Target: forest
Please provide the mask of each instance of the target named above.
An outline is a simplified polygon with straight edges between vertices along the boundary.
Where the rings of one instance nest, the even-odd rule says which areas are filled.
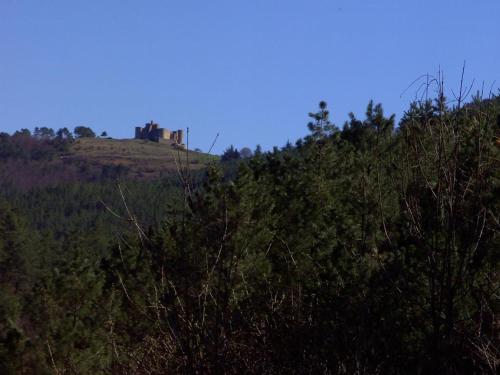
[[[203,169],[193,170],[179,158],[179,171],[156,179],[132,179],[117,168],[58,183],[17,185],[6,177],[16,169],[35,164],[38,169],[68,152],[75,137],[96,136],[84,129],[73,135],[68,129],[40,129],[0,135],[0,239],[0,374],[496,374],[500,365],[499,273],[500,223],[500,96],[474,97],[468,102],[450,103],[441,91],[435,100],[414,101],[396,124],[395,115],[385,115],[382,105],[369,102],[363,119],[351,114],[343,127],[332,124],[325,101],[311,113],[306,135],[293,144],[241,154],[233,146]],[[68,167],[81,177],[88,170],[83,161]]]

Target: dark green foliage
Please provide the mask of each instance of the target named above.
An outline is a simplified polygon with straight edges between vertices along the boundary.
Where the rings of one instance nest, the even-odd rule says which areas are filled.
[[[75,126],[74,133],[76,138],[94,138],[97,136],[96,135],[90,127],[81,126],[77,126],[76,128]]]
[[[36,373],[45,369],[42,358],[43,353],[35,349],[36,344],[32,340],[35,307],[31,305],[34,295],[33,289],[36,278],[40,275],[40,257],[35,250],[33,240],[25,224],[3,199],[0,199],[0,330],[0,374],[17,374],[26,371]]]
[[[394,117],[385,118],[381,106],[369,103],[365,121],[352,117],[341,132],[328,122],[326,104],[322,104],[310,127],[312,134],[296,145],[255,157],[241,166],[237,178],[225,183],[221,172],[211,171],[202,194],[186,196],[189,205],[183,216],[169,223],[134,251],[141,256],[152,278],[139,293],[155,306],[148,316],[152,323],[149,332],[127,350],[137,353],[149,348],[148,358],[137,367],[120,363],[131,371],[159,373],[167,369],[173,372],[330,373],[475,373],[494,372],[498,329],[496,324],[498,276],[498,223],[494,215],[497,204],[498,154],[495,107],[450,111],[437,102],[436,106],[414,105],[411,110],[419,114],[419,121],[408,120],[414,113],[408,112],[398,133],[394,129]]]
[[[237,160],[241,158],[240,152],[232,145],[230,147],[225,150],[221,157],[221,161],[225,162],[235,160]]]
[[[61,152],[67,151],[68,145],[72,140],[71,133],[64,133],[64,129],[60,129],[55,137],[53,129],[45,128],[36,128],[33,137],[27,129],[15,132],[12,136],[6,133],[0,133],[0,162],[17,160],[28,161],[40,161],[51,160]]]
[[[35,127],[34,131],[33,136],[37,138],[41,138],[50,139],[55,137],[55,133],[53,129],[45,127],[38,128],[40,127]]]
[[[321,101],[318,113],[311,113],[310,134],[296,143],[264,154],[258,147],[252,157],[241,160],[233,146],[227,150],[222,165],[210,167],[202,184],[190,180],[193,175],[182,169],[179,178],[153,182],[114,181],[127,178],[127,171],[112,167],[103,169],[99,181],[20,191],[4,185],[3,191],[10,204],[0,203],[0,369],[0,373],[98,373],[133,374],[193,373],[458,374],[495,373],[498,367],[499,222],[500,196],[498,99],[479,101],[454,109],[446,108],[442,94],[437,101],[412,104],[396,130],[393,116],[385,117],[382,106],[369,102],[364,120],[351,117],[341,130],[330,122],[326,103]],[[23,153],[26,145],[9,139],[29,136],[21,134],[11,137],[1,134],[0,143]]]
[[[56,134],[56,137],[61,141],[73,141],[73,134],[65,127],[60,129],[59,129]]]
[[[240,154],[241,158],[249,158],[253,156],[253,153],[251,149],[247,147],[244,147],[240,150]]]
[[[31,133],[29,129],[24,128],[17,131],[12,135],[15,137],[31,137]]]

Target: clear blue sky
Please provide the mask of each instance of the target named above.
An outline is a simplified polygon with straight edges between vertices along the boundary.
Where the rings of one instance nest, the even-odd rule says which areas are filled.
[[[12,132],[22,127],[48,126],[54,128],[87,125],[99,132],[105,130],[115,138],[132,138],[134,127],[152,119],[169,128],[191,128],[191,146],[207,150],[216,134],[221,133],[214,152],[220,152],[232,143],[237,147],[261,145],[266,149],[292,141],[307,134],[307,113],[316,109],[319,99],[328,101],[336,125],[342,125],[350,111],[361,117],[368,101],[372,99],[383,104],[386,112],[401,115],[413,97],[412,91],[400,98],[403,90],[419,75],[444,69],[447,85],[457,89],[463,60],[467,61],[467,79],[475,78],[479,89],[484,79],[487,90],[496,81],[495,92],[500,81],[500,0],[302,0],[161,0],[51,0],[44,1],[0,0],[0,131]]]

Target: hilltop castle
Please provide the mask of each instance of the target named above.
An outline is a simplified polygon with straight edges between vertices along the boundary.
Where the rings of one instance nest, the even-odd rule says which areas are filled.
[[[147,139],[153,141],[158,142],[162,140],[171,140],[173,144],[179,146],[183,146],[183,130],[171,131],[165,128],[160,128],[158,124],[151,121],[143,127],[135,127],[135,139]]]

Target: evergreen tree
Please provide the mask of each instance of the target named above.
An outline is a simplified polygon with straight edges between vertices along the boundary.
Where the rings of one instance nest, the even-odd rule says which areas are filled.
[[[76,128],[75,126],[74,133],[76,138],[95,138],[96,136],[92,129],[89,127],[81,126],[77,126]]]

